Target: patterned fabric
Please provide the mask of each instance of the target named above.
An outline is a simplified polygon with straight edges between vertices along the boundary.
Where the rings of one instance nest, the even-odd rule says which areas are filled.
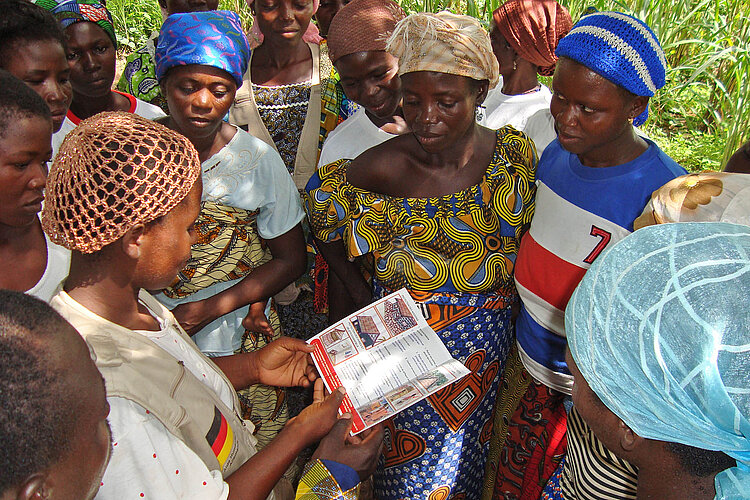
[[[551,477],[542,494],[539,500],[564,500],[560,483],[565,461],[563,458],[563,461]]]
[[[386,434],[382,462],[374,476],[375,497],[381,500],[414,499],[439,500],[454,498],[466,500],[479,499],[492,425],[492,418],[499,378],[512,343],[512,333],[510,321],[510,303],[514,297],[492,293],[434,293],[410,291],[422,310],[428,323],[437,333],[452,355],[464,363],[471,373],[459,381],[444,388],[385,422]],[[375,281],[375,297],[379,298],[392,292]]]
[[[155,59],[155,48],[158,38],[157,32],[144,45],[127,56],[125,68],[117,85],[117,89],[132,95],[141,100],[160,107],[165,113],[169,113],[166,99],[161,93],[160,87],[156,78]]]
[[[174,283],[163,292],[169,297],[184,297],[214,284],[244,277],[251,273],[253,269],[272,259],[257,232],[257,211],[251,212],[212,202],[204,201],[201,206],[201,212],[194,226],[198,238],[192,249],[191,257],[187,265],[178,275]],[[255,385],[237,392],[244,412],[242,417],[255,425],[259,448],[265,447],[289,419],[285,389],[259,385]],[[274,338],[246,330],[239,352],[254,352],[281,336],[280,322],[273,304],[267,317],[274,331]]]
[[[511,128],[498,130],[494,155],[480,183],[455,194],[431,198],[402,198],[380,195],[357,188],[345,182],[348,161],[344,160],[325,166],[314,175],[307,187],[306,202],[314,230],[321,240],[330,241],[342,237],[351,257],[372,253],[375,260],[375,296],[382,296],[405,285],[421,307],[429,324],[436,330],[453,356],[465,363],[472,373],[457,383],[445,388],[386,423],[385,459],[375,477],[376,496],[381,499],[414,498],[444,499],[450,497],[472,499],[479,497],[492,424],[492,414],[498,383],[512,340],[509,306],[515,295],[511,275],[520,236],[533,211],[535,154],[528,139]]]
[[[715,479],[717,498],[744,498],[750,490],[750,375],[748,365],[750,310],[747,306],[750,295],[750,228],[744,225],[706,222],[655,225],[641,229],[615,246],[594,263],[571,298],[565,317],[571,354],[591,389],[612,412],[643,438],[683,444],[701,449],[722,451],[737,461],[736,466],[719,472]]]
[[[565,454],[567,446],[566,430],[567,426],[567,415],[564,405],[565,395],[534,381],[524,369],[522,377],[526,383],[527,389],[514,411],[505,415],[506,420],[510,416],[507,433],[498,466],[492,499],[508,499],[537,500],[540,496],[551,476],[559,466]],[[505,398],[504,394],[498,401],[503,402]]]
[[[260,116],[275,144],[278,151],[290,174],[294,171],[297,149],[306,116],[311,93],[311,81],[278,86],[262,86],[253,84],[253,92]]]
[[[164,22],[161,28],[155,53],[156,76],[158,81],[163,79],[169,69],[179,65],[204,65],[218,68],[230,73],[239,88],[242,84],[244,74],[247,69],[250,55],[249,43],[242,29],[241,21],[237,13],[230,11],[206,11],[172,14]]]
[[[631,464],[617,457],[604,446],[581,417],[574,406],[568,418],[568,448],[560,481],[560,487],[564,498],[568,500],[635,500],[637,491],[637,469]]]
[[[641,20],[619,12],[599,12],[583,16],[568,34],[560,40],[556,50],[557,57],[567,57],[576,61],[616,84],[639,96],[653,96],[656,91],[665,85],[667,63],[658,39],[651,29]],[[648,107],[632,122],[636,127],[644,123],[648,117]]]
[[[306,465],[296,493],[295,500],[355,500],[359,498],[359,485],[347,491],[342,491],[341,487],[328,469],[319,459]]]
[[[499,66],[492,50],[489,34],[481,25],[479,21],[469,16],[457,15],[447,11],[436,13],[415,13],[399,22],[388,41],[386,50],[399,59],[398,75],[418,71],[432,71],[469,77],[478,80],[489,80],[489,87],[494,89],[499,79]]]
[[[531,218],[534,194],[535,152],[527,137],[511,128],[502,128],[497,133],[497,142],[493,157],[481,182],[455,194],[429,198],[402,198],[376,194],[356,187],[346,182],[346,169],[351,161],[343,160],[321,167],[307,185],[306,207],[317,237],[323,241],[332,241],[343,236],[345,246],[351,257],[374,253],[376,278],[387,288],[395,290],[405,286],[418,291],[462,291],[471,292],[502,291],[511,296],[513,288],[511,276],[521,234]]]
[[[201,211],[194,228],[198,239],[191,249],[191,256],[186,266],[180,272],[171,285],[162,292],[169,297],[174,298],[187,296],[216,283],[234,280],[248,275],[255,268],[271,260],[271,254],[257,233],[257,211],[252,212],[204,200],[201,206]]]
[[[492,496],[501,456],[507,435],[510,422],[510,417],[518,406],[528,387],[530,378],[524,368],[519,356],[517,346],[513,344],[507,359],[504,371],[501,377],[498,396],[495,409],[491,440],[485,472],[485,478],[481,499],[489,500]]]
[[[115,48],[117,48],[117,41],[111,13],[107,9],[104,1],[98,2],[91,0],[35,0],[34,3],[50,11],[56,18],[64,28],[79,22],[91,22],[97,24],[108,36],[111,40]]]

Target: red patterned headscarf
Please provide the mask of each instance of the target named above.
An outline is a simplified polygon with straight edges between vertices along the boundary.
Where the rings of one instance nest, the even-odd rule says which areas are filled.
[[[493,12],[494,23],[503,36],[519,56],[538,66],[538,73],[544,76],[549,76],[553,74],[556,62],[555,50],[560,39],[564,37],[572,28],[572,20],[568,10],[554,0],[508,0]]]

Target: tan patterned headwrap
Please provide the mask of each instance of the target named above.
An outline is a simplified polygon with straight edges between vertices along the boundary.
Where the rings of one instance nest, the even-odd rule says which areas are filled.
[[[399,75],[417,71],[431,71],[464,76],[478,80],[489,80],[491,89],[495,87],[499,78],[499,65],[492,51],[489,34],[476,19],[469,16],[458,15],[445,11],[436,14],[426,13],[418,13],[410,15],[398,23],[385,49],[399,59]]]
[[[92,253],[117,240],[136,224],[149,222],[170,212],[189,192],[201,172],[201,167],[197,152],[188,139],[164,126],[131,113],[123,112],[105,112],[84,120],[66,136],[49,172],[46,188],[46,199],[42,214],[42,226],[52,241],[71,250],[87,253]]]

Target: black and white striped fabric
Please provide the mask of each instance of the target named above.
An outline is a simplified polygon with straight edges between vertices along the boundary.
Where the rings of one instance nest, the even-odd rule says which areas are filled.
[[[564,500],[632,500],[636,499],[637,481],[637,469],[629,463],[617,457],[604,446],[581,417],[574,406],[568,417],[568,448],[562,477],[560,483]]]

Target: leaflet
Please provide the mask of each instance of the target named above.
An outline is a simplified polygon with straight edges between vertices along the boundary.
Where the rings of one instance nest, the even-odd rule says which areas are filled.
[[[373,303],[331,326],[307,342],[314,346],[313,358],[317,368],[329,391],[333,391],[343,385],[348,392],[339,411],[352,413],[352,433],[356,434],[394,415],[470,373],[462,363],[452,357],[439,337],[427,323],[417,305],[404,288]]]

